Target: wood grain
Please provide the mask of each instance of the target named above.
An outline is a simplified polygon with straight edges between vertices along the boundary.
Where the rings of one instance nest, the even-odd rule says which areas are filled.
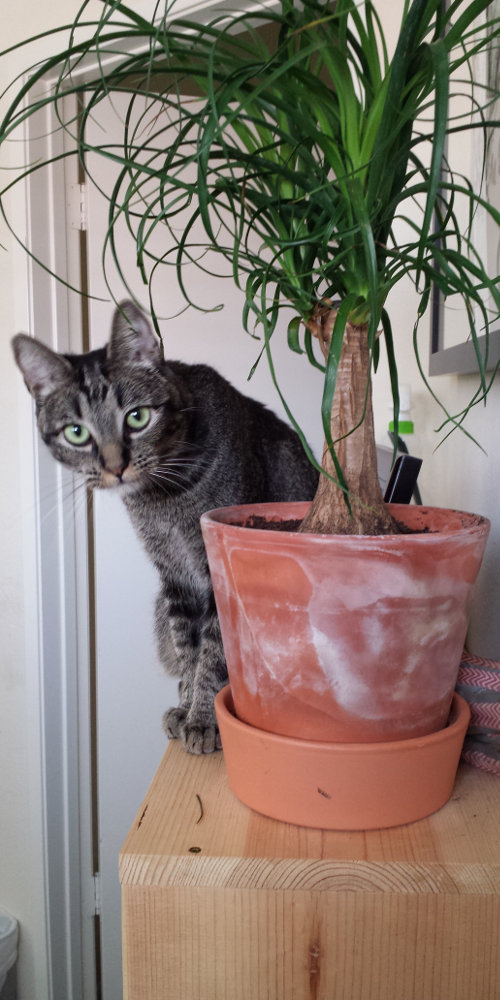
[[[222,753],[206,758],[191,758],[171,743],[125,842],[120,859],[123,906],[125,1000],[344,1000],[500,1000],[500,779],[463,765],[459,772],[453,798],[439,813],[417,823],[387,831],[356,833],[315,831],[283,824],[255,814],[236,800],[228,789]]]

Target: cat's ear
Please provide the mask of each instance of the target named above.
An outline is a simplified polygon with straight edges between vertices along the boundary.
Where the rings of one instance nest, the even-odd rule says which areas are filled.
[[[34,398],[41,401],[54,391],[68,384],[72,377],[72,368],[69,361],[43,344],[25,334],[18,334],[12,339],[12,343],[15,359],[23,374],[26,385],[29,391]]]
[[[114,314],[111,336],[108,348],[109,357],[112,362],[144,362],[156,364],[162,359],[161,344],[144,314],[130,300],[120,303]]]

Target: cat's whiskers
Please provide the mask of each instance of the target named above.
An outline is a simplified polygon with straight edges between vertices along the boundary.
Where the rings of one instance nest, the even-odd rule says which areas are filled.
[[[156,487],[166,494],[166,496],[170,498],[174,495],[173,490],[169,490],[163,482],[158,481],[154,474],[150,473],[150,477]]]
[[[190,456],[184,456],[184,452],[195,452],[200,453],[200,447],[198,443],[184,439],[178,441],[176,445],[173,446],[169,457],[173,458],[177,457],[181,458]]]
[[[190,467],[194,469],[204,468],[210,463],[206,457],[200,455],[199,452],[195,455],[191,456],[175,455],[164,457],[164,459],[157,464],[156,468],[161,469],[165,468],[168,469],[175,466],[180,467]]]
[[[164,459],[152,469],[148,471],[149,478],[159,486],[163,484],[163,489],[166,484],[178,490],[189,486],[193,480],[191,473],[194,471],[198,472],[204,466],[204,460],[200,460],[196,458],[181,456],[171,456]]]
[[[159,466],[155,466],[153,471],[159,474],[174,475],[178,474],[180,476],[183,474],[187,473],[198,467],[190,463],[163,463]],[[184,475],[184,479],[188,479],[188,475]]]
[[[89,505],[90,497],[85,480],[75,479],[59,483],[51,490],[45,491],[42,500],[42,514],[40,520],[40,526],[42,530],[46,529],[58,511],[62,511],[63,524],[66,529],[68,525],[68,517],[70,510],[78,516],[81,514],[83,508]]]
[[[192,472],[203,472],[208,463],[205,459],[198,459],[194,460],[190,458],[179,457],[166,459],[154,468],[150,473],[153,478],[162,480],[178,486],[188,485],[193,482]]]
[[[150,477],[155,481],[161,481],[165,483],[168,483],[174,486],[183,486],[189,484],[192,480],[187,476],[183,475],[179,472],[175,470],[165,471],[161,472],[157,470],[149,473]]]

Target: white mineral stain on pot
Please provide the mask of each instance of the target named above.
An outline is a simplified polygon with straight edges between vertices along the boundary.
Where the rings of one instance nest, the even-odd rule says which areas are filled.
[[[234,654],[241,663],[247,688],[254,694],[266,692],[266,678],[273,678],[272,692],[277,687],[296,692],[302,685],[300,663],[304,661],[301,651],[305,642],[313,644],[318,668],[313,673],[314,692],[319,698],[329,691],[342,708],[352,714],[379,721],[390,714],[390,706],[406,697],[411,686],[414,670],[424,671],[419,683],[422,688],[420,702],[432,701],[449,687],[449,679],[431,668],[434,648],[445,641],[451,622],[458,631],[466,629],[464,614],[457,610],[456,601],[467,589],[466,585],[451,578],[437,564],[435,576],[431,581],[431,606],[425,607],[424,595],[429,596],[429,589],[421,581],[408,576],[406,569],[398,556],[398,565],[377,562],[369,564],[361,584],[348,560],[338,560],[337,581],[325,587],[321,574],[320,560],[311,566],[296,552],[297,562],[310,584],[311,597],[306,608],[299,608],[283,595],[284,601],[294,613],[286,630],[281,622],[271,629],[266,621],[270,608],[279,608],[279,601],[266,595],[267,556],[262,553],[262,616],[254,602],[252,611],[257,617],[250,623],[243,600],[236,596],[241,646],[230,640]],[[372,679],[362,677],[368,661],[376,663],[385,655],[390,659],[392,652],[388,649],[384,621],[398,603],[400,610],[400,628],[406,633],[408,653],[403,663],[396,664],[390,687],[374,692]],[[358,630],[361,647],[365,652],[358,663],[349,649],[349,643],[333,637],[332,620],[338,615],[359,611],[363,613],[359,623],[352,628]],[[405,613],[405,602],[421,604],[422,614]],[[340,609],[335,613],[334,608],[340,598]]]
[[[317,686],[318,694],[324,694],[325,690],[333,690],[336,699],[341,707],[349,711],[357,713],[361,705],[366,706],[368,701],[367,712],[362,713],[370,718],[378,718],[377,712],[372,716],[369,709],[374,707],[369,687],[355,671],[349,661],[349,653],[342,642],[333,642],[331,638],[320,629],[312,626],[312,639],[320,665],[323,671],[323,679]]]
[[[325,682],[316,684],[317,693],[330,689],[341,708],[353,714],[374,720],[380,720],[392,714],[392,706],[406,698],[415,684],[412,676],[416,673],[415,697],[420,705],[431,704],[445,695],[450,685],[449,671],[435,669],[436,658],[450,661],[453,673],[454,656],[449,656],[446,648],[450,627],[456,636],[465,633],[466,619],[452,600],[443,600],[437,605],[427,607],[421,616],[401,613],[396,639],[389,642],[386,621],[393,611],[381,602],[368,608],[358,623],[357,647],[354,655],[348,639],[344,642],[338,638],[333,641],[332,613],[318,607],[313,598],[309,610],[312,639]],[[394,669],[381,686],[373,685],[373,674],[384,660],[393,663]],[[397,641],[405,631],[405,656],[401,658],[402,643]],[[371,663],[373,673],[366,669]]]

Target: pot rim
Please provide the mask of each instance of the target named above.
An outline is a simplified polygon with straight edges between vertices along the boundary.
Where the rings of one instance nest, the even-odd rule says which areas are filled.
[[[356,542],[374,546],[381,545],[398,546],[407,542],[422,544],[432,544],[437,538],[456,537],[473,534],[488,535],[490,528],[490,520],[481,515],[452,508],[444,508],[426,505],[388,504],[389,509],[397,519],[405,523],[411,522],[419,516],[429,520],[428,530],[423,529],[401,534],[365,535],[320,534],[258,528],[239,523],[241,519],[257,514],[262,517],[267,514],[275,521],[303,518],[310,505],[310,501],[295,501],[246,504],[215,508],[203,513],[201,517],[202,529],[213,530],[218,525],[223,525],[229,531],[251,533],[256,540],[286,538],[288,543],[298,545],[323,543],[330,538],[338,544],[351,545]],[[456,522],[453,526],[432,526],[432,517],[435,512],[441,523],[447,516]]]
[[[265,741],[272,744],[300,746],[305,750],[320,751],[328,747],[337,754],[343,754],[351,757],[355,754],[363,756],[384,755],[388,754],[393,756],[404,751],[411,752],[452,740],[462,728],[465,733],[470,717],[470,710],[467,701],[455,691],[453,697],[447,724],[440,730],[423,736],[413,737],[397,740],[365,743],[359,742],[319,741],[287,736],[253,726],[240,719],[235,713],[230,683],[219,690],[215,700],[216,708],[226,716],[227,724],[246,730],[251,730],[257,739],[260,732]]]

